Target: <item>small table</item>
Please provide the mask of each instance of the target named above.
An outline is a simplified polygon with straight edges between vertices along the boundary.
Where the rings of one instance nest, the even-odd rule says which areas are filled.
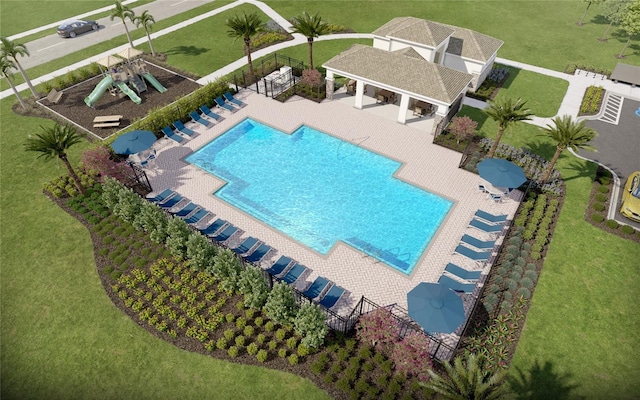
[[[378,102],[385,103],[395,103],[395,93],[385,89],[379,89],[377,94],[377,98]]]

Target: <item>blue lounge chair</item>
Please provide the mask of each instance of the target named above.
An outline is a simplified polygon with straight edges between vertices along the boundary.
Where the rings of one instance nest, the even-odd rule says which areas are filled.
[[[472,219],[469,225],[485,233],[490,234],[496,235],[500,233],[503,229],[503,225],[496,225],[488,224],[480,220],[473,218],[475,219]]]
[[[337,285],[333,285],[321,299],[318,304],[319,304],[328,309],[331,309],[339,300],[345,292],[345,289]]]
[[[157,204],[161,207],[165,209],[170,209],[177,205],[178,203],[184,199],[180,194],[176,194],[164,202]]]
[[[281,256],[271,267],[266,270],[266,272],[270,273],[272,275],[276,276],[282,273],[289,265],[292,261],[292,259],[288,257],[284,256]]]
[[[492,249],[495,245],[495,241],[483,241],[476,238],[472,236],[466,234],[461,238],[461,242],[468,244],[478,249],[484,250],[485,249]]]
[[[173,212],[174,215],[180,217],[184,219],[185,218],[189,215],[195,211],[200,208],[197,204],[190,202],[175,212]]]
[[[194,122],[198,123],[206,127],[208,127],[212,124],[210,122],[203,118],[195,111],[194,111],[189,114]]]
[[[187,224],[195,225],[205,218],[209,213],[209,211],[205,209],[201,208],[193,214],[187,218],[185,218],[185,222],[189,223]]]
[[[462,245],[458,245],[454,251],[456,253],[471,259],[472,260],[478,262],[482,262],[487,261],[491,254],[491,251],[483,252],[478,252]]]
[[[482,271],[470,271],[449,262],[445,268],[445,272],[446,271],[464,280],[474,281],[479,279],[481,275]]]
[[[247,104],[233,97],[233,96],[230,92],[226,92],[225,94],[224,92],[224,98],[228,101],[234,104],[240,106],[238,107],[243,107],[247,105]]]
[[[314,299],[320,296],[327,288],[331,283],[329,280],[323,277],[319,276],[315,280],[310,286],[309,288],[305,290],[302,294],[310,299]]]
[[[255,250],[249,255],[245,257],[245,261],[249,262],[250,263],[256,263],[266,256],[266,254],[273,248],[263,243]]]
[[[220,243],[221,243],[227,240],[234,234],[238,231],[238,228],[232,225],[229,225],[221,232],[213,236],[211,236],[214,240]]]
[[[180,132],[188,136],[191,136],[195,134],[195,131],[192,130],[186,127],[182,122],[183,121],[178,120],[173,123],[173,126]]]
[[[499,215],[495,215],[479,209],[475,214],[475,217],[477,217],[490,223],[496,224],[500,223],[500,224],[504,223],[507,219],[508,216],[505,214]]]
[[[201,233],[207,236],[211,236],[218,232],[221,228],[227,224],[227,221],[218,218],[216,220],[206,227],[201,229],[200,230]]]
[[[215,99],[217,105],[233,113],[234,112],[237,110],[236,108],[226,103],[224,99],[220,96]]]
[[[217,121],[218,121],[224,118],[218,114],[214,113],[208,106],[204,105],[200,107],[200,109],[204,115],[213,119]]]
[[[170,139],[178,143],[180,143],[185,139],[174,133],[175,132],[168,126],[161,129],[162,133]]]
[[[288,284],[291,284],[296,282],[300,277],[307,269],[305,266],[296,263],[295,265],[291,267],[287,273],[280,278],[280,280]]]
[[[170,189],[165,189],[165,190],[158,194],[158,195],[151,197],[147,197],[148,200],[155,203],[161,203],[163,202],[172,196],[176,194],[176,192]]]
[[[247,237],[242,243],[235,247],[230,249],[236,254],[241,255],[247,253],[258,243],[258,239],[257,239],[253,237]]]
[[[476,285],[468,283],[463,283],[453,279],[445,275],[442,275],[438,282],[448,287],[455,292],[472,293]]]

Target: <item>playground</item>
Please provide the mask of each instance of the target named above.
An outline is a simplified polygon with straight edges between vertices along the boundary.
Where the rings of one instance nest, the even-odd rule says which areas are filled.
[[[60,100],[55,104],[44,99],[41,104],[92,134],[101,138],[105,138],[126,127],[134,121],[144,117],[150,110],[169,104],[199,88],[199,84],[194,81],[168,69],[139,58],[125,60],[110,56],[101,62],[102,74],[87,80],[64,90]],[[119,124],[95,124],[94,122],[106,116],[123,116],[118,120]]]

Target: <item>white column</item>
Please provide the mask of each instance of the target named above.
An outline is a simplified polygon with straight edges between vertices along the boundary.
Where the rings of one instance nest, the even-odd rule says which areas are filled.
[[[356,86],[355,103],[354,107],[358,109],[362,109],[363,107],[364,86],[364,82],[361,80],[357,80]]]
[[[398,116],[397,121],[400,123],[405,124],[406,120],[406,114],[408,110],[409,103],[410,97],[406,94],[402,94],[400,103]]]

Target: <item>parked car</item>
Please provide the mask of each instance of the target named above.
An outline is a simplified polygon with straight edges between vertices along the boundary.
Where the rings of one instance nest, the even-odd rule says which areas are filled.
[[[72,20],[65,22],[59,26],[57,32],[59,36],[73,38],[80,34],[93,30],[98,30],[99,26],[97,22],[92,20]]]
[[[621,214],[630,219],[635,221],[640,222],[640,171],[634,171],[628,178],[624,187],[622,195],[622,201]]]

